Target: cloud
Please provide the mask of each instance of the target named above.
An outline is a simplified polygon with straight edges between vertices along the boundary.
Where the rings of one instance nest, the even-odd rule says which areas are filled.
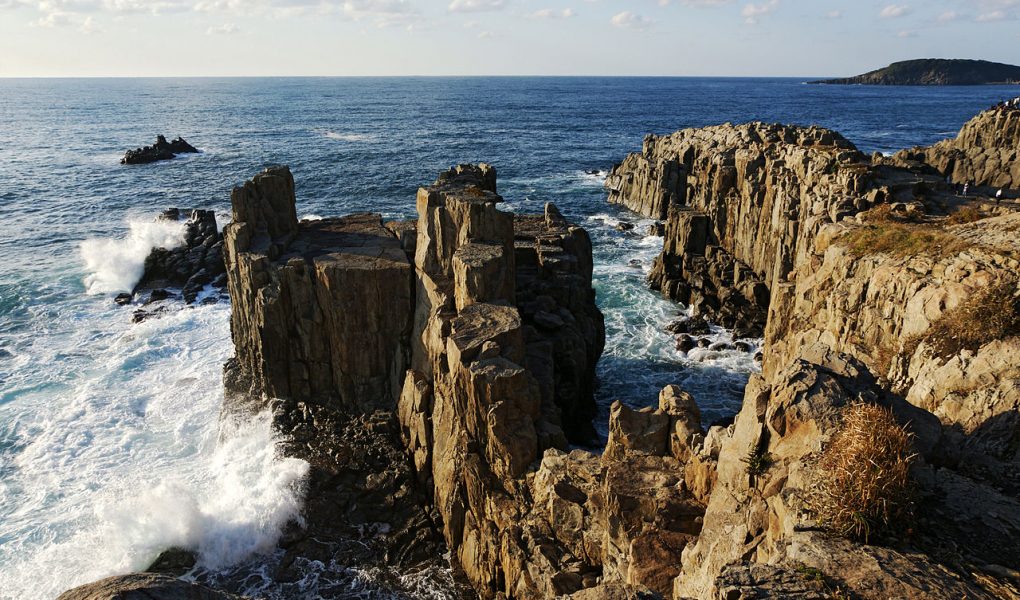
[[[897,37],[902,38],[912,38],[917,36],[916,32],[907,30],[902,30],[897,33]]]
[[[610,23],[616,27],[637,30],[644,30],[651,26],[651,20],[641,15],[628,11],[624,11],[617,14],[611,18]]]
[[[529,18],[536,19],[551,19],[570,18],[576,16],[576,14],[572,9],[568,8],[558,10],[546,8],[546,9],[537,10],[529,15]]]
[[[36,27],[49,28],[67,26],[72,24],[71,13],[55,11],[54,12],[50,12],[37,20],[30,24]]]
[[[477,34],[478,39],[490,39],[494,37],[494,34],[490,31],[482,31]]]
[[[206,31],[206,35],[231,35],[239,32],[240,28],[234,24],[229,23],[214,27],[209,27]]]
[[[839,10],[833,10],[826,13],[826,18],[833,19],[839,19],[843,16],[841,11]]]
[[[448,7],[448,12],[478,12],[498,10],[504,8],[504,0],[452,0]]]
[[[779,0],[768,0],[759,4],[749,3],[745,5],[741,13],[744,18],[746,24],[753,25],[758,23],[761,18],[774,12],[779,7]]]
[[[949,23],[955,21],[959,19],[961,15],[955,11],[951,10],[948,10],[939,15],[936,20],[939,23]]]
[[[978,22],[992,22],[1008,20],[1010,18],[1004,10],[995,10],[988,12],[979,14],[974,20]]]
[[[880,11],[879,16],[884,19],[898,18],[906,15],[911,12],[911,8],[907,5],[901,5],[891,4],[886,6]]]
[[[87,16],[78,28],[81,33],[88,34],[98,33],[102,31],[98,26],[92,16]]]

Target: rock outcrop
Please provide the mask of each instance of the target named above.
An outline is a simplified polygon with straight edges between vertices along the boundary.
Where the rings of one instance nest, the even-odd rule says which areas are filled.
[[[945,86],[1003,84],[1013,84],[1020,83],[1020,67],[1011,65],[980,60],[948,59],[921,59],[898,62],[877,70],[853,77],[809,82],[816,84],[865,85],[904,85]]]
[[[955,138],[945,140],[929,147],[917,147],[899,152],[893,158],[892,163],[907,167],[919,165],[929,166],[954,183],[1001,188],[1020,189],[1020,110],[1014,100],[1012,104],[1003,103],[979,114],[966,123]]]
[[[188,582],[172,577],[151,573],[138,573],[107,578],[69,590],[59,596],[57,600],[240,600],[240,596],[214,590],[204,586]]]
[[[232,332],[237,353],[224,372],[230,407],[240,410],[271,406],[289,452],[312,462],[306,513],[308,535],[321,543],[324,529],[336,536],[355,536],[356,527],[384,521],[391,529],[373,556],[345,556],[345,560],[408,564],[442,555],[436,544],[448,546],[452,562],[482,597],[538,598],[613,584],[614,589],[668,589],[678,569],[679,553],[697,529],[704,504],[677,486],[682,478],[671,440],[701,429],[692,399],[677,391],[669,395],[657,420],[664,428],[663,444],[619,453],[626,457],[637,451],[646,467],[637,475],[621,461],[602,465],[597,455],[575,450],[572,461],[559,460],[570,441],[592,440],[594,366],[604,346],[604,321],[593,300],[591,243],[585,231],[569,223],[551,203],[541,216],[516,216],[499,210],[494,168],[484,165],[453,168],[417,194],[418,221],[382,223],[376,214],[297,223],[293,180],[286,168],[269,169],[233,192],[234,221],[225,229],[226,260],[232,300]],[[580,522],[562,520],[561,508],[576,516],[595,510],[586,545],[578,543]],[[558,488],[568,499],[535,501],[536,494],[548,499],[547,478],[565,481]],[[592,488],[591,500],[569,491],[573,481]],[[301,542],[290,553],[297,557],[311,542]],[[629,432],[632,420],[613,428]]]
[[[127,151],[120,164],[143,164],[172,159],[178,154],[185,153],[196,153],[200,151],[191,145],[182,138],[178,137],[169,142],[163,135],[158,135],[156,141],[153,145]]]
[[[653,218],[666,218],[665,247],[650,273],[651,284],[667,297],[692,306],[695,313],[737,330],[740,336],[759,336],[763,330],[769,302],[769,290],[789,276],[799,251],[823,223],[865,208],[874,199],[864,196],[867,175],[866,158],[839,134],[828,130],[753,123],[684,130],[668,136],[646,136],[641,154],[632,154],[614,168],[606,182],[611,202],[617,202]]]
[[[1012,538],[1018,514],[1015,440],[1020,433],[1019,385],[1010,362],[1020,344],[1014,231],[1018,214],[992,216],[971,205],[966,218],[946,217],[961,205],[941,175],[927,168],[865,158],[846,141],[820,130],[753,125],[684,130],[666,138],[646,138],[644,152],[615,169],[606,186],[645,197],[627,201],[635,207],[670,197],[665,246],[652,275],[652,284],[723,324],[746,327],[749,320],[765,329],[763,372],[752,377],[734,425],[694,435],[684,459],[684,484],[708,502],[697,540],[686,545],[673,598],[830,597],[980,598],[1016,597],[1020,548]],[[816,465],[841,425],[843,409],[856,401],[886,406],[912,434],[917,455],[911,482],[917,495],[917,520],[895,539],[869,544],[833,535],[820,519],[815,494],[822,478]],[[660,189],[657,166],[673,162],[687,175],[686,190]],[[629,447],[661,444],[660,427],[645,419],[636,440],[618,436]],[[746,290],[751,283],[765,286],[757,303]],[[986,297],[999,299],[995,306],[980,306]]]
[[[223,256],[223,240],[216,222],[214,210],[182,210],[178,208],[170,208],[163,212],[157,219],[168,221],[185,221],[184,243],[176,248],[154,248],[145,260],[143,276],[134,289],[133,295],[145,290],[161,290],[168,287],[180,287],[185,301],[189,304],[195,302],[205,286],[210,285],[218,289],[226,289],[226,274]]]

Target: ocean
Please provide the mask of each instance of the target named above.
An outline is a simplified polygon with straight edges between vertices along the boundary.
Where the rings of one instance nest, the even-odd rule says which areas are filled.
[[[166,206],[214,209],[223,224],[228,220],[230,189],[270,164],[289,164],[296,179],[299,216],[311,218],[374,210],[389,218],[413,216],[415,190],[454,163],[488,162],[496,166],[507,210],[539,212],[548,200],[591,233],[595,246],[595,285],[607,327],[607,348],[598,368],[602,433],[609,404],[617,398],[635,406],[654,404],[660,387],[677,382],[696,396],[708,421],[736,411],[748,376],[757,368],[750,354],[738,351],[677,353],[663,326],[684,310],[649,291],[643,281],[662,240],[641,235],[650,221],[606,203],[601,181],[612,164],[640,147],[643,135],[726,122],[761,120],[836,128],[865,152],[889,152],[950,137],[975,113],[1017,93],[1015,87],[922,88],[811,86],[795,79],[649,78],[276,78],[268,79],[124,79],[0,80],[0,599],[42,599],[100,577],[143,568],[164,548],[174,545],[195,549],[206,573],[248,571],[252,595],[270,598],[283,594],[264,567],[285,523],[300,513],[304,462],[277,457],[268,420],[263,416],[238,424],[220,424],[221,364],[232,354],[227,303],[172,309],[134,325],[131,310],[112,303],[112,294],[131,288],[151,247],[174,242],[180,232],[152,222]],[[371,572],[350,572],[343,586],[318,575],[300,584],[303,597],[390,597],[394,593]],[[184,137],[203,152],[152,165],[121,166],[123,151],[151,143],[157,133]],[[441,589],[418,576],[412,597],[441,596]],[[632,234],[614,229],[621,219],[638,225]],[[729,340],[729,332],[716,329],[714,339]]]

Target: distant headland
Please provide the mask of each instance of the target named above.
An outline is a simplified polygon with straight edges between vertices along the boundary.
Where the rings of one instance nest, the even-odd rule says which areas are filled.
[[[893,63],[887,67],[852,77],[814,81],[808,83],[817,84],[858,85],[933,85],[946,86],[1008,84],[1020,84],[1020,66],[1016,66],[980,60],[942,59],[919,59]]]

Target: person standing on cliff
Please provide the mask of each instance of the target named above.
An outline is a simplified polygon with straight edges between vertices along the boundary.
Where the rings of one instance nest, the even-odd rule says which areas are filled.
[[[997,207],[1000,203],[1003,196],[1003,190],[1001,187],[997,192],[995,197],[996,201],[996,205]]]
[[[970,187],[970,183],[968,182],[963,184],[962,195],[963,197],[967,197],[969,192]]]

